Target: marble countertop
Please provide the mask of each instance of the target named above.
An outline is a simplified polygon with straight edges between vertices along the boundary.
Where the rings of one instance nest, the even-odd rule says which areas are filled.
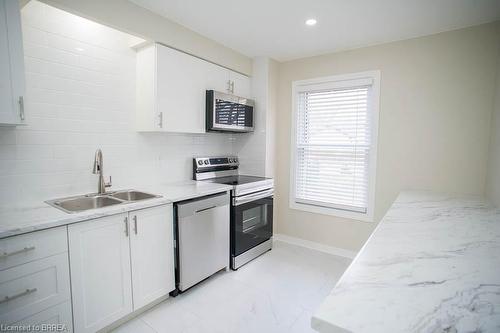
[[[314,315],[311,323],[313,328],[320,332],[496,332],[500,332],[500,210],[491,206],[480,199],[471,197],[459,197],[421,192],[405,192],[400,195],[336,286]]]
[[[87,220],[155,206],[163,204],[186,200],[212,194],[231,190],[231,186],[206,182],[186,181],[188,182],[139,187],[134,187],[135,189],[162,196],[161,197],[147,200],[123,204],[76,213],[66,213],[43,202],[40,202],[32,206],[15,208],[0,211],[0,239],[29,232],[70,224]],[[120,190],[122,189],[112,189],[112,191]]]

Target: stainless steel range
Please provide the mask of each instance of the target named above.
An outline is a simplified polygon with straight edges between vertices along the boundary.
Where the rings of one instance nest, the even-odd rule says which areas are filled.
[[[273,179],[253,176],[240,175],[238,170],[239,166],[238,158],[233,156],[225,157],[199,157],[193,159],[193,179],[219,183],[233,186],[231,193],[230,234],[231,268],[235,270],[255,258],[268,251],[272,248],[273,223],[273,203],[274,183]]]

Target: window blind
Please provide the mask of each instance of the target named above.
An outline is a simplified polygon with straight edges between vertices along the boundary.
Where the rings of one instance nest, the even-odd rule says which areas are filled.
[[[330,89],[319,88],[298,92],[296,141],[295,202],[362,213],[367,213],[368,203],[369,181],[369,169],[371,145],[371,130],[370,107],[371,84],[366,82],[354,82],[350,85],[344,83],[340,88]]]

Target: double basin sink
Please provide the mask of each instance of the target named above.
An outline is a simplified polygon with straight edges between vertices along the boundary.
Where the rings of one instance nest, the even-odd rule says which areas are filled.
[[[161,196],[135,190],[126,190],[122,191],[110,192],[102,194],[90,194],[65,198],[45,201],[50,205],[68,213],[74,213],[94,209],[117,205],[160,197]]]

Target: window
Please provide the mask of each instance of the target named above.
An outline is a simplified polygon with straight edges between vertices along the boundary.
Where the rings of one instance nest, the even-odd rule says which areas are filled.
[[[378,114],[380,75],[379,71],[361,73],[294,82],[292,89],[293,98],[291,182],[290,201],[290,208],[369,221],[373,219],[377,138],[378,128]]]

